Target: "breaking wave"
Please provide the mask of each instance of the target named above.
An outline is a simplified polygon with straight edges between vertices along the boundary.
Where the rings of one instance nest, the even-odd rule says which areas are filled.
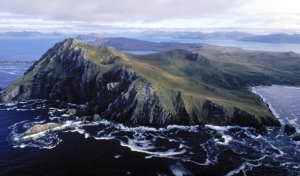
[[[57,108],[58,101],[50,103],[44,100],[33,100],[27,102],[11,103],[4,105],[6,110],[17,111],[21,109],[25,111],[29,110],[33,111],[43,109],[48,111],[48,115],[32,117],[32,119],[19,122],[9,127],[11,131],[8,137],[8,141],[16,148],[35,147],[41,149],[53,149],[63,141],[60,137],[60,133],[78,133],[84,135],[85,138],[92,138],[95,140],[115,140],[119,142],[120,147],[124,147],[128,148],[133,152],[137,152],[145,154],[145,159],[149,159],[155,157],[165,158],[177,160],[178,162],[170,166],[169,170],[175,175],[189,175],[192,173],[184,167],[186,163],[197,166],[211,166],[218,165],[225,152],[233,152],[240,160],[234,164],[236,168],[228,172],[227,175],[246,174],[259,167],[273,167],[274,163],[278,163],[279,167],[286,168],[292,173],[300,174],[299,169],[300,158],[294,156],[300,156],[300,147],[299,143],[293,141],[283,133],[283,129],[279,127],[268,128],[268,134],[258,135],[253,128],[234,126],[221,126],[207,125],[203,127],[195,126],[186,126],[170,125],[164,128],[142,127],[128,127],[122,124],[104,120],[88,123],[76,120],[76,117],[64,114],[70,106],[78,106],[73,104],[67,104],[63,107]],[[45,124],[50,122],[59,123],[61,126],[32,135],[24,137],[21,137],[25,131],[38,124]],[[114,158],[119,160],[122,156],[116,154]]]

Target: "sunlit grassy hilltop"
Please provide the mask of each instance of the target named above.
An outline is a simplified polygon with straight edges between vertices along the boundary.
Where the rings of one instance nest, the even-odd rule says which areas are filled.
[[[69,39],[56,45],[43,55],[41,59],[30,68],[23,77],[10,85],[1,92],[2,101],[21,100],[41,98],[79,103],[87,103],[86,108],[81,111],[81,115],[99,114],[103,117],[130,125],[139,125],[162,126],[169,124],[181,124],[185,125],[202,124],[212,124],[221,125],[234,124],[246,126],[252,126],[260,130],[265,130],[265,125],[279,125],[278,120],[272,115],[267,106],[259,97],[250,91],[251,86],[266,84],[288,84],[297,85],[300,80],[299,66],[300,58],[298,54],[292,53],[282,53],[246,51],[230,47],[217,47],[208,45],[169,43],[159,43],[160,50],[169,49],[155,54],[141,55],[130,55],[110,46],[94,46],[83,43],[75,39]],[[148,42],[147,48],[151,49],[152,44]]]

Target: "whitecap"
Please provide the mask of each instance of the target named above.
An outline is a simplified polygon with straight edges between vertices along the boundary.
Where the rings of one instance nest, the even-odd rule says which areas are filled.
[[[203,163],[197,162],[190,159],[181,159],[182,161],[187,162],[193,163],[200,166],[207,166],[212,164],[214,163],[209,160],[210,159],[205,159],[207,160]]]
[[[176,176],[192,175],[194,175],[189,171],[179,162],[175,163],[175,164],[170,166],[169,168],[172,173]]]
[[[183,154],[187,151],[185,149],[177,151],[174,149],[170,149],[164,152],[160,152],[150,151],[148,150],[155,149],[155,147],[151,146],[139,146],[131,140],[129,139],[128,143],[126,143],[122,141],[120,141],[120,145],[126,147],[130,148],[131,152],[132,151],[143,153],[154,156],[159,157],[169,157],[177,155]]]
[[[214,139],[214,141],[221,145],[229,145],[229,142],[233,140],[231,136],[227,135],[222,135],[222,139],[225,141],[221,141],[218,139]]]
[[[17,109],[17,107],[13,107],[11,108],[7,108],[8,112],[9,110],[13,110]]]
[[[103,136],[99,137],[94,137],[94,139],[99,140],[108,140],[117,139],[115,137],[107,136]]]
[[[86,133],[84,133],[85,137],[86,138],[90,137],[90,134]]]
[[[234,170],[233,170],[226,174],[226,176],[232,176],[237,174],[242,171],[244,174],[245,176],[246,174],[246,172],[244,170],[246,166],[246,165],[244,162],[240,167]]]
[[[18,108],[15,110],[20,111],[33,111],[37,109],[22,109]]]
[[[169,130],[175,129],[179,129],[185,131],[194,132],[198,132],[199,130],[199,125],[189,126],[174,125],[168,125],[166,128]]]
[[[9,102],[11,103],[6,103],[5,106],[9,106],[9,107],[17,105],[18,102]]]
[[[60,120],[60,117],[54,116],[53,117],[49,116],[50,121],[51,120],[55,120],[56,119]]]
[[[121,155],[117,155],[113,158],[117,159],[123,156]]]

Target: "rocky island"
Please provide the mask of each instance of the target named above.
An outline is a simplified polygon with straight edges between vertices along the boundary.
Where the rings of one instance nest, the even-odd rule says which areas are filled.
[[[172,49],[154,54],[142,55],[130,55],[109,46],[95,46],[86,44],[74,39],[67,39],[50,49],[30,68],[25,72],[24,76],[11,84],[0,92],[0,102],[21,101],[32,99],[60,100],[68,102],[85,104],[85,107],[74,111],[76,116],[87,116],[106,119],[122,123],[129,126],[146,126],[163,127],[170,124],[187,125],[204,124],[250,126],[261,132],[266,132],[266,126],[280,126],[280,122],[275,118],[261,98],[250,91],[249,87],[262,84],[295,84],[300,82],[300,58],[298,54],[292,53],[253,52],[232,48],[222,48],[205,45],[186,45],[185,49]]]
[[[21,138],[24,138],[29,136],[35,134],[46,131],[52,130],[57,127],[60,127],[61,125],[62,124],[52,123],[46,123],[48,124],[44,124],[40,125],[41,124],[35,125],[29,129],[24,132],[21,136]]]

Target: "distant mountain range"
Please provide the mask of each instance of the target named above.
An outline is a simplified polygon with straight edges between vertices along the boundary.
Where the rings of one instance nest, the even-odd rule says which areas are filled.
[[[186,39],[196,39],[215,40],[240,40],[246,37],[250,37],[254,35],[251,34],[242,32],[214,32],[210,33],[198,32],[188,32],[190,31],[182,32],[174,32],[156,31],[148,31],[140,33],[142,36],[151,37],[163,37],[161,36],[168,37]]]
[[[276,34],[260,35],[256,35],[248,33],[242,32],[214,32],[210,33],[198,32],[176,32],[156,31],[146,31],[139,34],[146,37],[168,37],[184,39],[193,39],[214,40],[232,40],[243,41],[256,42],[277,43],[300,43],[300,34],[290,34],[280,33]]]
[[[7,37],[54,37],[63,36],[64,34],[58,32],[44,33],[33,31],[25,31],[21,32],[8,32],[1,34],[0,35],[0,36]]]
[[[300,43],[300,34],[296,34],[288,35],[290,34],[279,33],[279,34],[261,35],[254,35],[246,37],[241,39],[243,41],[259,42],[274,43]]]
[[[132,38],[152,38],[165,37],[183,39],[192,39],[215,40],[230,40],[243,41],[254,42],[277,43],[300,43],[300,34],[287,34],[283,33],[263,35],[256,35],[248,33],[235,31],[231,32],[217,32],[207,33],[201,32],[179,31],[174,32],[164,31],[145,31],[143,32],[127,32],[125,36],[129,35],[131,39]],[[65,36],[65,34],[59,32],[43,33],[35,31],[25,31],[21,32],[8,32],[0,34],[0,37],[54,37]],[[83,34],[77,35],[77,39],[84,41],[91,41],[103,38],[115,36],[116,38],[119,34],[111,34],[105,33],[101,34],[91,33],[89,34]]]

